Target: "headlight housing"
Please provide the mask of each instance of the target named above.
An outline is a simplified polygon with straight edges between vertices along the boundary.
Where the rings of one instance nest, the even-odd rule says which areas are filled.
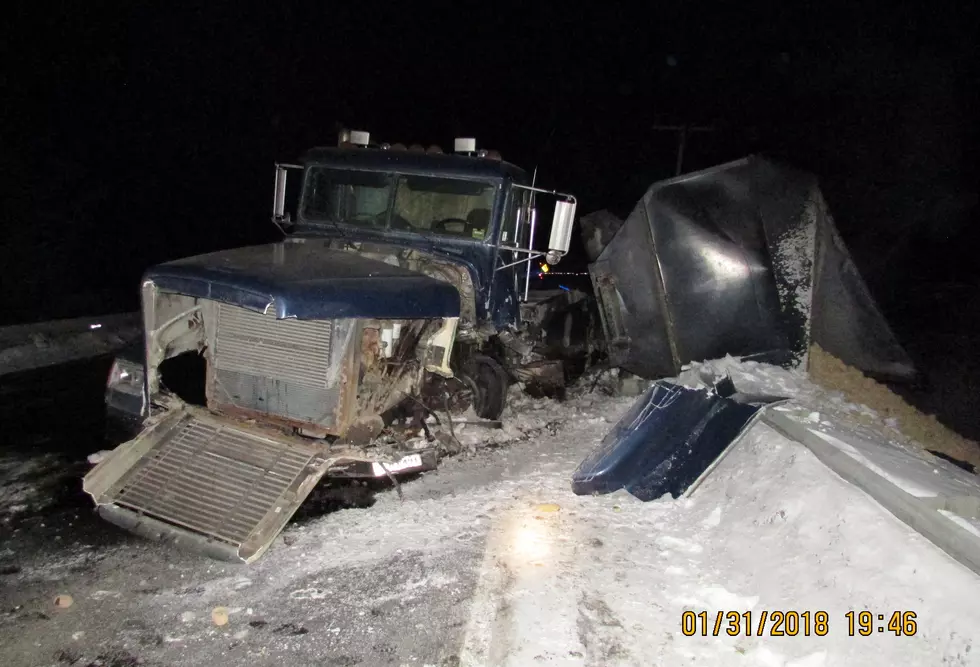
[[[142,364],[135,363],[124,359],[116,358],[112,366],[107,383],[107,392],[117,391],[138,396],[142,395],[144,380],[144,370]]]

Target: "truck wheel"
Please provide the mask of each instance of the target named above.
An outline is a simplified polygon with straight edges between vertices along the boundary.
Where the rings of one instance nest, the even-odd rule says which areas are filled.
[[[499,418],[505,408],[509,379],[507,373],[503,367],[493,358],[483,355],[474,355],[463,364],[460,374],[460,378],[469,388],[472,394],[472,406],[477,415],[482,418],[495,420]]]

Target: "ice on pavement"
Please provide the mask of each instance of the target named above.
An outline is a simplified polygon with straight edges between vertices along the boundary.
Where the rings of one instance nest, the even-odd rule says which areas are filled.
[[[764,665],[802,667],[861,664],[980,664],[980,649],[972,645],[980,622],[980,579],[819,462],[808,450],[759,422],[689,498],[641,502],[624,492],[583,498],[570,492],[570,474],[635,400],[590,393],[586,386],[565,402],[534,400],[517,393],[504,417],[506,430],[464,429],[465,437],[506,445],[447,460],[438,471],[403,487],[404,498],[382,493],[372,508],[338,511],[303,524],[292,524],[262,560],[245,569],[178,559],[154,572],[130,554],[105,565],[104,581],[89,582],[92,592],[72,591],[80,604],[100,592],[100,605],[123,605],[126,600],[106,596],[122,586],[118,579],[132,567],[170,582],[138,602],[142,622],[163,629],[161,643],[144,649],[144,658],[192,664],[219,662],[227,645],[212,640],[225,631],[249,653],[243,660],[291,658],[297,664],[323,664],[323,652],[355,631],[329,616],[330,609],[351,606],[351,616],[368,618],[357,630],[369,642],[382,618],[371,620],[374,609],[430,599],[446,600],[455,621],[433,640],[448,644],[439,657],[420,649],[389,664],[443,664],[451,652],[465,665]],[[730,372],[739,390],[795,397],[802,418],[815,428],[841,423],[870,410],[811,384],[801,372],[727,359],[689,368],[679,380],[693,384],[701,371]],[[716,637],[713,628],[716,613],[751,613],[753,621],[777,611],[829,615],[828,633],[790,636],[739,632],[728,635],[727,617]],[[878,627],[896,610],[916,613],[916,636],[902,637],[875,630],[869,637],[849,636],[846,612],[870,610]],[[274,615],[303,620],[317,639],[300,647],[295,636],[258,637],[247,621]],[[893,442],[868,419],[850,419],[866,439],[912,451],[909,443]],[[681,624],[684,611],[707,612],[707,635],[684,636]],[[415,577],[390,577],[391,564],[408,555],[427,564]],[[342,573],[354,571],[369,579],[367,599],[352,600]],[[229,608],[230,625],[219,631],[206,619],[218,605]],[[42,562],[20,575],[42,584],[54,572]],[[408,624],[421,634],[432,620],[417,617]],[[93,627],[71,627],[93,642]],[[177,588],[194,586],[193,604]]]

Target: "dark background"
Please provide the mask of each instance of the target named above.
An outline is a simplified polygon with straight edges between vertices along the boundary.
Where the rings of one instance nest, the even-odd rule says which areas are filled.
[[[319,3],[302,13],[283,3],[254,11],[233,5],[188,9],[119,3],[24,3],[7,11],[3,55],[3,218],[1,324],[136,309],[140,273],[149,264],[189,254],[277,238],[269,215],[274,160],[292,160],[310,146],[335,143],[338,124],[369,130],[378,141],[450,145],[454,136],[468,135],[529,170],[538,167],[540,184],[577,194],[582,214],[604,207],[624,217],[653,181],[673,175],[678,138],[655,124],[691,123],[715,128],[689,138],[685,168],[692,171],[758,151],[818,173],[834,217],[875,295],[910,348],[919,332],[972,327],[961,319],[976,310],[978,53],[978,13],[967,3],[855,3],[796,10],[783,3],[650,3],[642,14],[615,7],[542,3],[413,4]]]

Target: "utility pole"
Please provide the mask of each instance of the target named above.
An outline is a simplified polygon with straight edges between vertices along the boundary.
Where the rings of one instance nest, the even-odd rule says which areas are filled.
[[[688,138],[688,134],[692,132],[708,132],[716,130],[713,126],[700,126],[687,124],[677,125],[671,125],[657,124],[652,126],[652,129],[656,131],[672,131],[678,133],[678,148],[675,171],[675,176],[679,176],[682,172],[684,155]]]

